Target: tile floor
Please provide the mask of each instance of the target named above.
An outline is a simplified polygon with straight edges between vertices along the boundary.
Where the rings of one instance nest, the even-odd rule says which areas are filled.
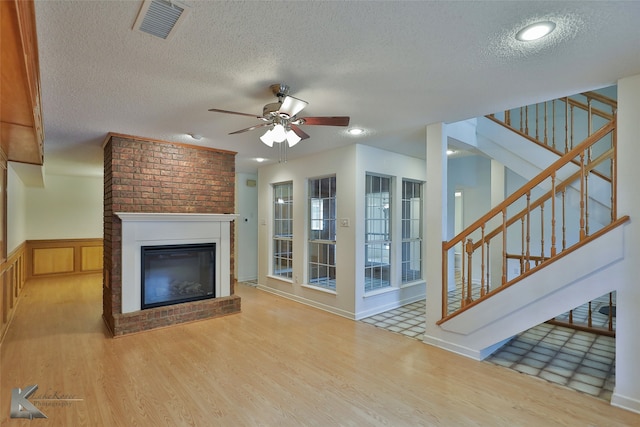
[[[519,334],[484,361],[502,366],[530,375],[606,400],[610,400],[615,381],[615,339],[613,338],[544,323]],[[420,301],[363,319],[360,321],[419,340],[423,340],[425,315],[425,301]]]

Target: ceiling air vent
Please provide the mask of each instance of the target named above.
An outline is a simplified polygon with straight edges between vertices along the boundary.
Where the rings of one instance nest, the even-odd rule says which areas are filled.
[[[162,39],[167,40],[171,38],[179,24],[184,21],[190,10],[190,7],[176,1],[164,0],[145,0],[143,3],[135,23],[133,29]]]

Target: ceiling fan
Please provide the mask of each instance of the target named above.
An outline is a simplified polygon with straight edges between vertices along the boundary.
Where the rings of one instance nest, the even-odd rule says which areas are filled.
[[[299,113],[309,104],[305,101],[288,95],[289,91],[289,86],[282,84],[272,84],[270,88],[279,101],[267,104],[263,108],[262,116],[213,108],[207,111],[239,115],[257,118],[263,122],[253,126],[229,133],[230,135],[237,134],[262,128],[268,128],[267,132],[260,137],[261,141],[270,147],[276,142],[280,143],[286,141],[288,146],[292,147],[300,141],[310,137],[299,126],[303,125],[348,126],[350,120],[349,116],[317,117],[298,117]]]

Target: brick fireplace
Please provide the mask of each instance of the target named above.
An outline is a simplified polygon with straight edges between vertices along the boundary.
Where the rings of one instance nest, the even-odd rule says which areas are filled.
[[[241,311],[240,298],[234,294],[234,241],[233,226],[235,203],[235,153],[227,151],[110,133],[104,142],[104,246],[103,317],[112,334],[116,336],[192,321],[232,314]],[[140,259],[140,246],[197,243],[203,240],[217,242],[216,294],[214,298],[145,309],[140,308],[140,265],[132,265],[130,259]]]

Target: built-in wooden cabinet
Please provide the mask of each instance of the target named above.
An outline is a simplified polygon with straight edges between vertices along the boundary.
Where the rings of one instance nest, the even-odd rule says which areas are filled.
[[[43,165],[43,147],[44,135],[42,123],[40,79],[35,14],[35,7],[32,0],[1,0],[0,5],[0,72],[0,148],[6,155],[9,161]]]

